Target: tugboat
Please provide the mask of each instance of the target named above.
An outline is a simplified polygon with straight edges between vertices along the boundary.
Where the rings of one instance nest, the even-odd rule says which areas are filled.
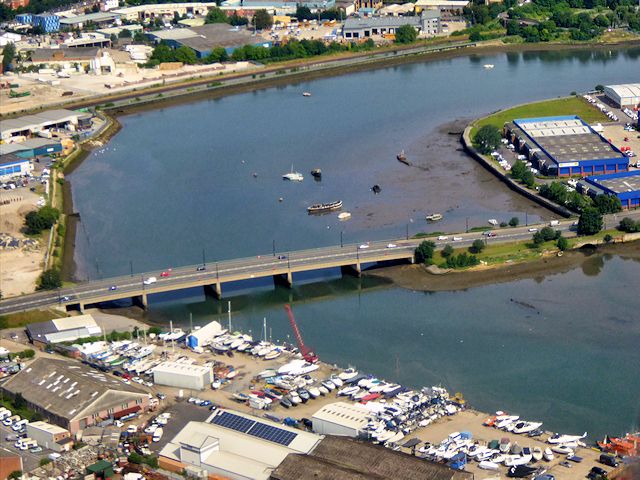
[[[407,159],[407,158],[403,149],[396,157],[398,161],[407,165],[410,166],[411,164]]]
[[[310,172],[314,179],[318,181],[321,180],[322,176],[322,174],[321,169],[317,168],[315,169],[314,169]]]
[[[342,208],[342,200],[331,202],[318,204],[314,204],[308,207],[307,210],[309,214],[318,214],[338,210]]]

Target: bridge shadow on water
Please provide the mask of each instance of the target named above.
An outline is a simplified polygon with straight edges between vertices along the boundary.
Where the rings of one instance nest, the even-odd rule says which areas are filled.
[[[285,303],[297,304],[321,301],[342,296],[347,296],[390,287],[393,283],[382,278],[364,275],[360,276],[346,269],[335,268],[304,272],[298,272],[293,275],[293,283],[290,287],[285,280],[271,277],[265,277],[225,283],[223,287],[222,298],[218,298],[206,288],[196,287],[149,295],[148,300],[148,311],[145,315],[146,319],[158,323],[168,323],[169,316],[175,317],[169,313],[176,308],[187,311],[198,317],[202,315],[221,315],[227,312],[228,302],[232,302],[232,308],[234,312],[250,309],[255,305],[267,307],[281,305]],[[131,298],[116,301],[104,302],[89,306],[107,310],[129,309],[137,306]],[[365,272],[384,267],[407,263],[402,261],[391,261],[382,263],[362,264],[362,271]]]

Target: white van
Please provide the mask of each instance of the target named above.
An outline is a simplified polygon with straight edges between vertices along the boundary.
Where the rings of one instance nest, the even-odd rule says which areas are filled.
[[[3,420],[3,425],[5,426],[9,426],[16,422],[20,421],[21,419],[22,418],[18,415],[14,415],[6,418]]]
[[[14,447],[18,449],[22,449],[23,442],[24,443],[32,440],[32,439],[28,437],[26,438],[20,438],[14,443]]]
[[[12,412],[9,410],[3,407],[1,408],[0,409],[0,420],[3,420],[8,417],[12,415]]]
[[[163,435],[163,430],[162,428],[158,428],[154,431],[152,441],[155,442],[159,442]]]
[[[25,426],[30,422],[26,419],[22,419],[22,420],[16,422],[12,425],[12,429],[17,432],[23,428],[23,426],[27,427]]]
[[[23,441],[21,446],[20,449],[22,451],[26,451],[32,448],[34,448],[38,446],[37,440],[29,439],[27,441]]]

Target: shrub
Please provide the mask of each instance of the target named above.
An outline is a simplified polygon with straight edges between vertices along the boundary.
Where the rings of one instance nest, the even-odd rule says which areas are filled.
[[[57,209],[49,206],[44,206],[38,210],[30,212],[26,215],[25,219],[26,233],[33,235],[41,233],[44,230],[51,228],[58,220],[60,213]]]
[[[618,228],[620,230],[627,233],[631,233],[640,232],[640,222],[634,220],[628,217],[624,217],[620,222]]]
[[[446,266],[450,268],[464,268],[477,265],[480,263],[476,256],[472,255],[468,255],[465,251],[457,255],[453,255],[447,259]]]
[[[564,251],[568,248],[569,244],[568,245],[568,240],[564,237],[559,237],[557,241],[557,246],[559,250]]]
[[[415,259],[417,263],[426,264],[431,264],[431,262],[435,248],[435,243],[431,241],[422,241],[415,251]]]
[[[40,459],[39,464],[41,467],[46,465],[52,462],[52,460],[46,457]]]
[[[454,251],[453,247],[449,244],[447,244],[443,249],[441,252],[441,254],[443,258],[447,258],[451,256],[454,252]]]
[[[59,288],[62,286],[62,280],[60,271],[56,268],[52,268],[43,272],[40,276],[38,282],[37,290],[49,290]]]
[[[613,239],[613,238],[610,234],[606,234],[603,239],[606,243],[610,243]]]
[[[509,225],[512,227],[517,227],[519,224],[519,218],[517,217],[512,217],[509,222]]]
[[[484,248],[485,248],[485,244],[483,240],[481,239],[476,239],[469,248],[469,252],[476,254],[481,253]]]

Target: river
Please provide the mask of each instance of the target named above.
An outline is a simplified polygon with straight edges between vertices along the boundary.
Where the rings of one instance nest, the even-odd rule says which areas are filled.
[[[512,193],[458,149],[457,137],[447,133],[460,130],[468,120],[509,105],[585,91],[596,85],[637,81],[640,47],[611,50],[531,52],[468,56],[410,64],[293,84],[212,100],[201,100],[120,117],[123,128],[104,149],[93,152],[70,176],[76,211],[80,212],[75,258],[80,279],[143,271],[206,261],[339,243],[341,232],[345,242],[397,237],[429,230],[452,231],[486,223],[487,218],[549,218],[549,213]],[[486,411],[505,409],[545,421],[548,428],[578,432],[621,432],[638,425],[640,385],[639,297],[627,294],[629,286],[638,284],[639,263],[601,256],[598,264],[545,278],[477,288],[462,292],[425,294],[390,287],[379,281],[347,279],[298,286],[291,292],[281,289],[234,295],[235,326],[258,333],[262,317],[268,317],[275,337],[282,338],[289,332],[281,303],[292,300],[305,335],[324,360],[358,368],[413,385],[440,383],[465,394],[471,404]],[[199,324],[217,317],[224,305],[200,298],[195,291],[152,300],[151,320],[188,322],[189,311]],[[315,217],[305,215],[308,204],[341,198],[353,219],[340,224],[334,215]],[[293,166],[307,177],[302,183],[283,182],[280,177]],[[431,227],[423,220],[429,212],[442,212],[446,219]],[[406,167],[394,159],[402,148],[416,167]],[[323,172],[323,182],[315,182],[307,172],[319,166]],[[376,183],[383,188],[378,196],[369,190]],[[483,69],[485,63],[495,64],[494,70]]]

